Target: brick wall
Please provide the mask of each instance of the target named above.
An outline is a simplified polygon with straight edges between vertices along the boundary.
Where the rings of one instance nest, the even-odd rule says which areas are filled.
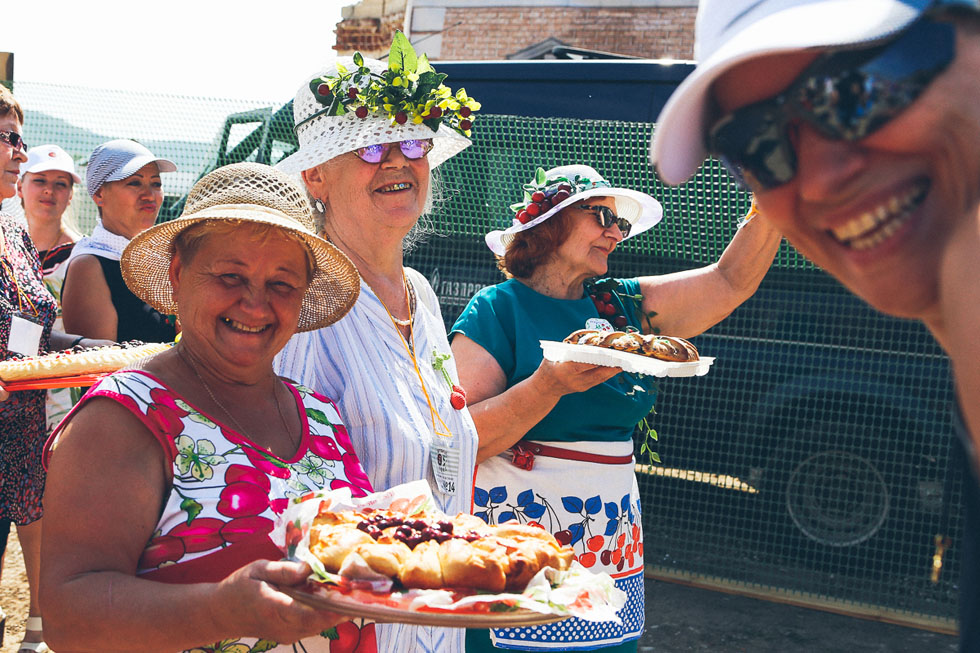
[[[404,11],[387,15],[381,18],[355,18],[343,20],[336,25],[336,43],[333,48],[341,55],[349,55],[356,51],[360,51],[363,55],[376,58],[388,52],[395,30],[404,30]]]
[[[440,50],[435,58],[446,60],[504,59],[508,55],[551,37],[571,46],[648,58],[693,59],[693,42],[696,7],[638,7],[594,8],[544,7],[494,7],[446,8]],[[338,24],[336,49],[343,55],[358,49],[366,55],[373,56],[386,52],[394,29],[401,29],[404,13],[390,15],[382,19],[347,19]],[[424,34],[412,34],[413,40]]]
[[[443,34],[440,59],[503,59],[508,55],[551,36],[571,46],[648,58],[693,59],[693,42],[696,7],[573,8],[565,7],[503,7],[481,9],[447,8],[445,19],[445,27],[456,25]]]

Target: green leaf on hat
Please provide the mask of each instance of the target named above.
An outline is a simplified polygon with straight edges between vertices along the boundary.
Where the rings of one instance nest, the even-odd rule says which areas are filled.
[[[544,186],[547,180],[545,170],[540,167],[536,169],[535,178],[535,182],[537,186]]]
[[[358,51],[354,53],[353,58],[354,64],[361,68],[364,64],[363,55]]]
[[[416,72],[418,61],[415,51],[407,37],[400,31],[396,31],[389,54],[389,69],[395,71],[401,70],[407,73],[411,73]]]

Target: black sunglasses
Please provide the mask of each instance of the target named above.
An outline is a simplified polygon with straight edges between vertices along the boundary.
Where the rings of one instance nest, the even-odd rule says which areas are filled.
[[[402,153],[407,159],[416,160],[425,157],[433,147],[433,139],[410,139],[398,142],[397,144]],[[396,143],[384,143],[358,148],[355,152],[358,157],[366,162],[375,164],[381,162],[388,154],[391,148]]]
[[[624,218],[619,217],[610,207],[599,205],[579,205],[578,208],[584,210],[593,211],[596,219],[602,228],[606,229],[610,227],[614,224],[617,225],[623,237],[626,238],[629,234],[632,227],[632,223]]]
[[[19,149],[26,152],[28,147],[21,134],[12,130],[0,130],[0,141],[1,141],[9,145],[15,150]]]
[[[740,108],[718,120],[709,131],[707,149],[718,157],[743,188],[761,190],[775,188],[790,181],[796,174],[797,162],[795,149],[787,128],[794,120],[803,120],[828,139],[854,141],[862,139],[882,127],[913,103],[938,74],[942,72],[954,58],[955,33],[952,25],[923,19],[892,41],[872,48],[829,52],[819,57],[783,92],[769,99]]]

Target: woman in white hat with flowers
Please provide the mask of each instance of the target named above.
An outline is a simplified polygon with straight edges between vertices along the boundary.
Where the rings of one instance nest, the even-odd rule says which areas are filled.
[[[360,296],[350,313],[330,327],[294,336],[277,360],[279,372],[335,399],[372,485],[378,491],[412,480],[427,479],[439,509],[450,515],[470,511],[477,436],[457,380],[444,325],[434,290],[420,273],[403,265],[403,247],[431,200],[431,170],[471,144],[467,137],[478,105],[460,89],[453,95],[424,57],[417,57],[403,34],[397,33],[386,63],[360,57],[342,57],[327,71],[305,79],[295,98],[294,113],[299,149],[276,167],[301,176],[323,222],[323,234],[354,261],[362,278]],[[464,630],[400,624],[378,624],[378,650],[416,653],[462,651]]]
[[[467,652],[509,648],[525,650],[635,650],[644,625],[643,556],[639,498],[634,471],[634,429],[649,435],[647,419],[656,398],[655,378],[630,375],[617,368],[574,362],[554,363],[544,359],[539,340],[561,340],[578,329],[629,330],[691,338],[718,322],[756,291],[778,248],[781,236],[766,222],[755,217],[741,227],[716,264],[675,274],[624,279],[599,279],[608,273],[607,259],[621,242],[649,229],[662,219],[662,207],[652,196],[608,183],[593,167],[570,165],[539,171],[523,189],[524,199],[511,207],[516,212],[511,227],[487,233],[486,240],[507,280],[476,293],[452,328],[452,348],[480,437],[474,511],[490,523],[534,521],[574,548],[578,561],[589,569],[610,573],[629,599],[619,613],[622,624],[588,622],[575,618],[537,627],[492,630],[467,632]],[[641,449],[655,459],[648,436]]]

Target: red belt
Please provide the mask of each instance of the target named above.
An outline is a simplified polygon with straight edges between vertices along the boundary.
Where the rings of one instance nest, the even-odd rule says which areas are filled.
[[[541,456],[602,464],[618,465],[631,463],[634,455],[612,456],[584,452],[530,442],[521,440],[510,449],[513,464],[522,469],[529,471],[533,468],[535,456]]]

